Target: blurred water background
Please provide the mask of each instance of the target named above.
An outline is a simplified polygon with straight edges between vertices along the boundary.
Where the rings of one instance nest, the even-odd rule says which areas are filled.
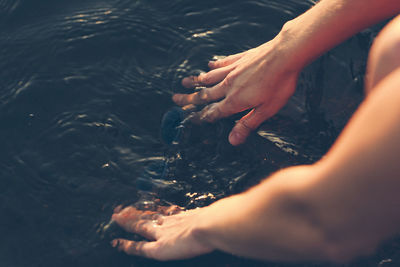
[[[179,84],[183,77],[207,70],[207,62],[213,58],[243,51],[269,40],[278,33],[284,22],[302,13],[314,3],[310,0],[225,0],[215,1],[151,0],[58,0],[0,0],[0,267],[35,266],[287,266],[279,263],[250,261],[218,252],[191,260],[163,263],[124,255],[115,251],[99,233],[101,226],[108,221],[114,207],[120,204],[144,203],[158,200],[191,208],[207,205],[220,198],[243,191],[277,169],[296,164],[311,163],[319,159],[327,150],[361,100],[366,57],[376,29],[366,30],[317,60],[302,72],[296,94],[279,114],[262,125],[246,144],[235,148],[228,145],[227,136],[238,115],[210,125],[186,127],[184,140],[177,146],[169,147],[160,140],[160,124],[163,114],[173,106],[171,95],[177,92],[190,92]],[[374,256],[359,260],[349,266],[396,266],[398,262],[398,242],[394,241],[382,246]],[[159,178],[159,168],[168,159],[168,173]],[[289,266],[310,266],[300,263]]]

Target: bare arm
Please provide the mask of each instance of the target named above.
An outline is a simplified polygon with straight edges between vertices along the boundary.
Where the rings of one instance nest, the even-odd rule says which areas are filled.
[[[309,63],[317,57],[358,32],[385,19],[392,17],[400,12],[400,2],[396,0],[322,0],[307,12],[296,18],[286,23],[281,32],[282,37],[290,48],[290,50],[295,51],[295,55],[294,66],[301,68]]]
[[[209,252],[216,249],[243,256],[261,259],[285,261],[314,260],[346,261],[372,252],[379,243],[400,230],[400,198],[399,194],[400,182],[399,176],[400,168],[398,161],[400,154],[400,67],[381,81],[363,103],[330,151],[321,161],[313,165],[288,168],[276,173],[254,188],[244,193],[220,200],[207,207],[188,211],[170,216],[140,212],[130,207],[113,215],[113,219],[127,230],[146,236],[152,242],[136,242],[124,240],[115,240],[113,244],[128,253],[163,260],[180,259],[192,257]]]
[[[327,260],[344,261],[370,252],[383,240],[400,229],[400,200],[398,196],[400,165],[397,160],[400,155],[400,69],[398,68],[376,83],[373,91],[362,104],[330,151],[321,161],[309,166],[301,166],[285,169],[271,176],[259,185],[244,193],[221,200],[207,207],[179,213],[171,216],[164,212],[144,212],[129,208],[116,212],[112,218],[128,231],[136,232],[148,238],[151,242],[137,242],[119,239],[114,241],[113,245],[130,254],[140,255],[161,260],[179,259],[193,257],[217,249],[244,256],[272,260]],[[398,13],[400,2],[387,1]],[[369,0],[372,7],[378,8],[372,5],[375,1]],[[336,2],[325,0],[326,4]],[[327,45],[333,43],[322,41]],[[307,50],[305,43],[302,48]]]
[[[208,86],[208,88],[194,94],[175,94],[172,99],[179,105],[196,104],[202,104],[220,100],[220,101],[207,106],[201,113],[203,119],[211,122],[251,108],[249,113],[240,120],[233,129],[229,137],[230,144],[237,145],[243,143],[252,130],[256,129],[261,123],[279,111],[286,103],[295,90],[298,75],[303,67],[324,52],[361,30],[379,21],[392,16],[400,12],[400,2],[396,0],[322,0],[314,7],[302,15],[286,23],[280,33],[271,41],[251,50],[225,58],[209,64],[211,71],[196,77],[185,78],[182,82],[185,87],[194,87],[198,85]]]
[[[400,165],[398,161],[400,154],[400,68],[384,79],[364,102],[331,150],[324,159],[315,165],[290,168],[277,173],[255,188],[239,196],[217,202],[204,211],[204,216],[208,218],[196,230],[196,236],[203,242],[207,242],[211,246],[230,252],[251,257],[273,260],[328,260],[345,261],[361,255],[370,253],[382,240],[400,231],[400,197],[399,193],[400,183]]]

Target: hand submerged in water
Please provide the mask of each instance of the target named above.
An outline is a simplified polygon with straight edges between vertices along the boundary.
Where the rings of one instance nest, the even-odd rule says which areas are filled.
[[[213,249],[199,242],[193,235],[192,227],[196,222],[199,209],[187,211],[183,211],[176,206],[169,207],[159,207],[157,211],[145,211],[139,210],[133,207],[127,207],[121,210],[116,208],[112,217],[113,220],[126,231],[139,234],[150,241],[134,241],[123,239],[116,239],[112,241],[112,246],[131,255],[142,256],[158,260],[171,260],[191,258],[203,254],[210,253]]]
[[[176,94],[172,97],[175,103],[182,106],[190,104],[198,105],[205,104],[222,99],[220,102],[210,104],[203,109],[199,115],[202,120],[213,122],[221,118],[250,109],[252,110],[238,122],[232,130],[229,136],[229,140],[232,145],[238,145],[244,142],[251,131],[256,129],[261,123],[275,114],[284,106],[295,90],[298,74],[301,69],[291,62],[295,58],[280,40],[278,35],[275,39],[256,48],[209,63],[211,71],[195,76],[187,77],[182,80],[182,85],[187,88],[194,88],[200,86],[208,86],[199,91],[191,94]]]

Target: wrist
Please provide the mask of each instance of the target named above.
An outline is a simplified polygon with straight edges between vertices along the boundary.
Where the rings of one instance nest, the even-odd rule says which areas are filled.
[[[209,232],[213,227],[213,223],[214,217],[210,217],[210,209],[213,205],[205,207],[196,209],[191,211],[196,213],[196,219],[194,220],[195,224],[192,224],[191,233],[190,233],[195,242],[202,245],[203,247],[207,248],[208,252],[211,252],[218,249],[218,248],[214,243],[212,239],[212,233]]]
[[[301,30],[297,29],[296,24],[296,19],[285,22],[281,30],[276,37],[272,40],[274,49],[279,51],[281,58],[284,58],[287,63],[287,69],[298,73],[308,64],[313,60],[313,55],[305,51],[304,37],[305,36],[301,36]]]
[[[241,246],[240,242],[242,231],[246,232],[245,229],[239,230],[241,228],[240,223],[243,219],[248,217],[247,211],[248,209],[247,205],[243,205],[243,203],[249,202],[244,193],[226,198],[220,200],[207,207],[199,209],[198,217],[196,219],[196,224],[192,229],[192,234],[194,239],[201,244],[207,247],[210,251],[219,250],[231,253],[239,253]]]

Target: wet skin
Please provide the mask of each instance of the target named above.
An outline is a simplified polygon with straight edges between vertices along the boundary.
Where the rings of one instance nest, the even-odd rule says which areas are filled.
[[[112,245],[132,255],[138,255],[161,260],[185,259],[207,253],[215,249],[248,257],[268,260],[325,261],[347,261],[372,252],[377,244],[399,232],[400,218],[398,211],[400,200],[398,193],[400,167],[398,163],[400,147],[400,90],[400,70],[398,59],[392,65],[388,59],[398,57],[400,44],[400,15],[377,38],[370,55],[369,72],[371,92],[361,105],[329,152],[320,161],[313,164],[286,168],[272,175],[258,185],[243,193],[219,200],[207,207],[188,211],[181,211],[174,206],[169,208],[159,208],[155,211],[141,211],[131,207],[116,209],[112,218],[127,231],[137,233],[149,240],[140,242],[118,239],[112,241]],[[174,101],[180,105],[207,103],[223,99],[206,107],[201,113],[201,118],[207,121],[213,121],[236,112],[253,109],[237,123],[229,138],[233,145],[243,142],[248,134],[264,120],[275,113],[286,101],[293,92],[299,69],[320,54],[361,29],[400,12],[400,2],[396,0],[325,0],[290,23],[277,38],[255,49],[209,64],[214,68],[209,75],[184,79],[183,85],[189,87],[200,85],[216,85],[194,94],[174,96]],[[381,48],[381,43],[393,45]],[[380,59],[384,59],[385,64],[379,65]],[[289,59],[300,61],[296,64]],[[298,212],[300,206],[303,212]]]
[[[229,142],[233,145],[238,145],[244,143],[248,135],[263,122],[274,115],[284,106],[295,91],[298,76],[304,66],[325,52],[354,34],[366,27],[396,14],[396,0],[376,1],[371,1],[371,5],[364,1],[354,0],[334,0],[331,5],[325,1],[293,20],[285,24],[280,32],[274,39],[248,51],[229,56],[223,59],[209,62],[210,71],[199,75],[188,77],[182,80],[182,85],[187,88],[205,87],[199,91],[189,94],[175,94],[172,101],[181,106],[190,105],[208,104],[200,113],[200,118],[205,121],[210,122],[244,111],[250,111],[236,123],[229,136]],[[361,10],[358,14],[354,14],[354,10]],[[371,10],[379,10],[379,12],[371,12]]]
[[[187,88],[194,88],[200,86],[205,86],[200,91],[190,94],[175,94],[172,101],[181,106],[192,104],[196,105],[209,104],[198,114],[201,120],[211,122],[247,110],[251,110],[233,128],[229,136],[229,142],[233,145],[238,145],[244,142],[251,131],[255,130],[261,123],[275,114],[283,107],[294,92],[299,71],[292,62],[279,60],[288,52],[277,48],[281,46],[281,38],[277,38],[256,48],[209,63],[210,71],[197,76],[186,77],[182,81],[182,85]]]
[[[127,254],[132,255],[142,256],[159,260],[163,260],[184,259],[207,253],[212,251],[212,249],[203,244],[199,243],[191,234],[191,225],[194,225],[197,217],[196,215],[200,210],[183,211],[180,207],[176,206],[164,207],[166,206],[159,206],[156,211],[142,211],[130,206],[123,209],[120,207],[115,208],[112,219],[126,231],[138,234],[146,238],[149,241],[135,241],[123,239],[116,239],[111,242],[111,245],[121,251],[125,251]],[[174,244],[173,246],[167,244]]]

